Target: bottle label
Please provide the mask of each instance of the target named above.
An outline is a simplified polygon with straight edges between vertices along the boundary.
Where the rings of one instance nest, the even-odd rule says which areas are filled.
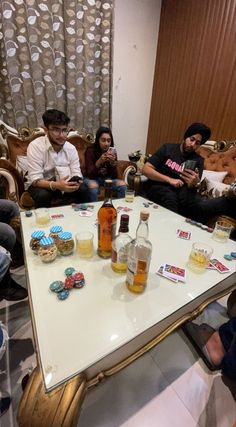
[[[113,248],[112,250],[112,262],[115,263],[117,262],[117,253]]]
[[[117,262],[122,264],[126,264],[127,262],[127,253],[128,245],[125,246],[118,251],[117,256]]]

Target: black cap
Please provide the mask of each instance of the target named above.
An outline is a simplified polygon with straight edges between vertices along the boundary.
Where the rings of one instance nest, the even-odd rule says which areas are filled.
[[[209,127],[202,123],[192,123],[187,129],[184,134],[184,140],[187,138],[193,136],[191,135],[199,134],[202,136],[201,145],[203,144],[210,138],[211,134],[211,130]]]

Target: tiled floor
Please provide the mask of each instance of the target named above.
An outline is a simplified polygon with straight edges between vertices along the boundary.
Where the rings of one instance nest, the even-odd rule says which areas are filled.
[[[105,381],[87,394],[83,405],[78,427],[214,427],[231,427],[236,419],[236,384],[224,384],[220,372],[214,373],[209,371],[201,360],[181,329],[168,337],[148,353],[118,374]],[[32,341],[32,333],[27,300],[10,305],[2,301],[0,305],[0,318],[8,327],[10,338],[8,351],[0,363],[0,381],[2,390],[8,390],[12,397],[12,404],[9,410],[0,420],[1,427],[18,427],[15,418],[17,407],[21,393],[21,379],[35,364],[35,358]],[[215,326],[227,320],[224,306],[225,300],[212,304],[198,320],[199,323],[206,320]]]

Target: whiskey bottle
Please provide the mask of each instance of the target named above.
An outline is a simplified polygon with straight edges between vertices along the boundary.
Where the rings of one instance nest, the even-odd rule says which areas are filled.
[[[128,234],[129,230],[128,226],[129,222],[129,215],[125,214],[121,215],[119,232],[118,234],[112,242],[112,257],[111,266],[114,271],[118,273],[125,273],[127,270],[127,265],[128,247],[132,239]]]
[[[152,245],[148,238],[148,224],[149,212],[143,209],[140,213],[140,221],[136,233],[136,237],[130,244],[128,250],[128,266],[127,271],[126,284],[129,290],[135,293],[140,293],[144,291],[147,285],[147,281],[150,263],[152,250]]]
[[[112,189],[112,180],[105,180],[105,199],[100,209],[99,209],[97,218],[98,220],[98,248],[97,252],[99,256],[103,258],[107,258],[111,257],[112,249],[112,240],[114,239],[116,231],[116,227],[117,213],[115,208],[112,203],[111,195]]]

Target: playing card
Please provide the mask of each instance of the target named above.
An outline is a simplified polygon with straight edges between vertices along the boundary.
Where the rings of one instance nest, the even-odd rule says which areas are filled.
[[[176,283],[178,282],[178,280],[174,278],[170,277],[169,276],[164,274],[163,269],[164,271],[164,265],[166,264],[162,264],[162,266],[161,264],[156,272],[156,274],[157,274],[170,280]]]
[[[132,209],[124,206],[120,206],[116,208],[117,212],[117,213],[121,213],[125,212],[126,213],[132,211]]]
[[[64,218],[64,214],[51,214],[50,217],[52,219],[57,219]]]
[[[187,240],[189,240],[191,237],[191,232],[184,231],[180,229],[177,229],[176,232],[177,233],[177,237]]]
[[[216,259],[211,259],[210,262],[211,266],[212,264],[216,270],[221,273],[225,273],[230,271],[230,269],[218,260]]]
[[[178,280],[179,281],[185,282],[186,278],[186,270],[183,268],[175,266],[168,264],[164,264],[164,267],[163,272],[165,276],[171,277]]]
[[[85,217],[89,217],[93,215],[93,211],[91,211],[85,210],[87,211],[80,210],[82,211],[78,211],[79,216]]]

